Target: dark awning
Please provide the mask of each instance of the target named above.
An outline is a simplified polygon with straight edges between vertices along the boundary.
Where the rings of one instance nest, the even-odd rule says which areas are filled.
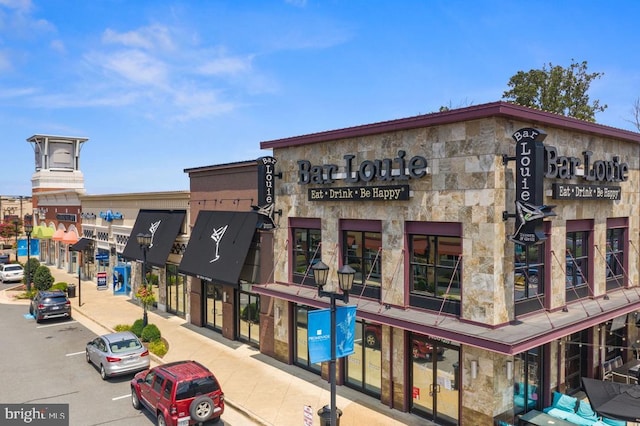
[[[134,260],[143,260],[143,253],[137,241],[137,235],[141,233],[153,235],[151,245],[147,253],[147,262],[155,266],[164,267],[173,244],[180,230],[186,214],[185,210],[140,210],[122,255],[126,258]]]
[[[86,238],[82,238],[79,240],[74,244],[69,247],[70,252],[71,251],[82,251],[86,248],[91,244],[93,240],[91,239]]]
[[[213,280],[237,286],[240,274],[255,232],[258,219],[256,212],[200,211],[196,221],[188,244],[179,267],[180,272],[208,280]]]

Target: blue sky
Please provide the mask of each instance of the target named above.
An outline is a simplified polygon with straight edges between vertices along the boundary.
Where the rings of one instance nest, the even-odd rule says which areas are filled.
[[[436,112],[440,106],[461,107],[500,100],[510,77],[521,70],[539,69],[546,63],[564,66],[587,60],[589,72],[604,72],[604,76],[592,84],[589,94],[609,107],[595,117],[600,124],[631,130],[632,106],[640,96],[640,61],[637,25],[640,3],[634,0],[610,2],[583,0],[518,1],[392,0],[215,0],[203,1],[135,0],[0,0],[0,119],[2,155],[1,195],[29,195],[34,164],[32,145],[25,140],[35,134],[89,137],[81,152],[81,165],[88,194],[188,190],[187,168],[255,159],[271,153],[258,148],[263,141]]]

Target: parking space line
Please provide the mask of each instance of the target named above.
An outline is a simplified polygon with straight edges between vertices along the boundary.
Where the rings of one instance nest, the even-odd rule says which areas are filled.
[[[77,323],[77,321],[67,321],[69,322],[50,324],[46,325],[42,325],[35,327],[38,328],[46,328],[50,327],[63,326],[74,323]]]
[[[131,397],[131,394],[128,394],[124,395],[112,398],[112,401],[114,401],[127,398]]]
[[[84,355],[85,353],[85,351],[81,351],[81,352],[70,353],[65,355],[65,356],[70,357],[68,356]]]

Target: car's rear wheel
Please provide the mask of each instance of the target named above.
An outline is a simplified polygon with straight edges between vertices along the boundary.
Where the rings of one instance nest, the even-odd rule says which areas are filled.
[[[202,395],[194,400],[191,404],[190,409],[190,414],[192,418],[198,422],[203,422],[207,420],[212,416],[214,409],[214,404],[212,399],[206,395]]]
[[[101,365],[100,368],[100,374],[102,379],[105,380],[107,379],[107,375],[103,365]]]
[[[161,413],[159,413],[157,419],[157,425],[160,426],[166,426],[166,421],[164,415]]]
[[[131,389],[131,399],[132,405],[134,409],[139,409],[140,407],[140,402],[137,396],[137,394],[134,388],[132,386]]]
[[[88,350],[86,350],[85,353],[86,358],[86,362],[88,363],[92,362],[90,360],[90,356]]]

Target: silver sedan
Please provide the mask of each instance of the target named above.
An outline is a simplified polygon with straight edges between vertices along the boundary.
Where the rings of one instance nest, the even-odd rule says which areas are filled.
[[[141,342],[136,335],[128,331],[102,335],[87,343],[86,348],[86,361],[93,364],[99,369],[102,379],[105,380],[109,377],[133,373],[150,368],[150,359],[148,350]]]

